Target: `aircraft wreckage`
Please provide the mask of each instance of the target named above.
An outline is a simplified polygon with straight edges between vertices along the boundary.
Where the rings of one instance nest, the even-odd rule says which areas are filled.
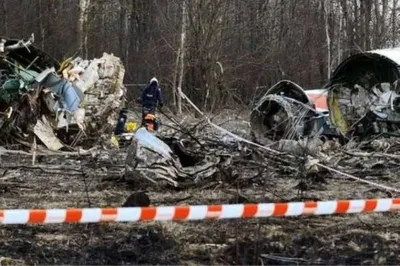
[[[303,136],[307,136],[316,133],[318,125],[325,122],[328,111],[326,100],[326,93],[322,90],[305,91],[297,84],[288,80],[282,80],[269,89],[261,98],[257,103],[251,114],[250,123],[251,121],[252,131],[256,139],[260,140],[265,139],[275,140],[284,139],[297,139]]]
[[[305,90],[292,81],[286,80],[280,81],[268,90],[257,102],[251,113],[251,125],[253,135],[257,141],[287,139],[297,139],[308,136],[320,136],[327,138],[334,136],[349,139],[353,137],[363,138],[374,135],[400,135],[400,86],[399,82],[400,76],[400,48],[376,50],[356,54],[349,57],[337,67],[328,83],[322,89],[312,90]]]
[[[89,147],[119,146],[112,141],[118,115],[123,108],[126,92],[123,82],[125,70],[120,59],[105,52],[101,58],[90,60],[79,58],[70,58],[60,63],[43,51],[33,45],[34,40],[33,36],[28,40],[13,40],[0,37],[0,151],[4,153],[18,145],[17,149],[29,147],[46,153],[46,149],[53,151],[77,150],[76,146]],[[128,180],[133,175],[135,179],[146,180],[153,182],[166,181],[169,185],[178,186],[179,181],[189,181],[197,182],[216,173],[221,164],[225,164],[224,155],[214,152],[212,156],[188,154],[180,139],[162,140],[142,127],[129,134],[130,143],[125,151],[121,150],[121,155],[126,155],[126,174]],[[103,156],[94,148],[92,156]]]
[[[5,38],[0,38],[0,145],[6,145],[17,143],[29,146],[37,141],[43,143],[48,149],[56,151],[66,147],[72,147],[85,137],[85,144],[92,138],[99,139],[100,132],[112,131],[115,124],[116,117],[124,100],[125,90],[123,83],[125,70],[120,59],[112,55],[104,53],[100,59],[86,60],[79,58],[69,58],[61,64],[44,52],[33,45],[34,40],[33,36],[28,40],[13,40]]]
[[[33,45],[33,38],[26,40],[12,40],[0,37],[0,145],[19,144],[32,147],[36,141],[51,150],[73,149],[77,145],[96,145],[90,139],[98,140],[103,138],[109,141],[116,123],[117,115],[124,105],[126,90],[123,85],[125,70],[120,59],[105,52],[101,58],[90,60],[71,58],[60,63]],[[364,137],[373,134],[398,134],[400,123],[400,89],[398,83],[400,76],[400,49],[395,49],[372,51],[353,55],[340,64],[334,72],[330,81],[324,88],[317,90],[305,90],[295,83],[287,80],[280,81],[271,88],[259,99],[251,113],[251,127],[257,141],[264,140],[300,139],[307,136],[327,137],[340,136],[347,138],[354,136]],[[155,137],[142,127],[133,134],[131,143],[128,148],[126,163],[127,177],[140,177],[156,184],[160,179],[174,186],[179,186],[180,181],[190,180],[198,182],[216,173],[221,169],[230,164],[230,153],[223,149],[211,150],[203,154],[199,153],[201,143],[195,146],[196,154],[188,152],[181,139],[174,139],[168,144],[168,140]]]

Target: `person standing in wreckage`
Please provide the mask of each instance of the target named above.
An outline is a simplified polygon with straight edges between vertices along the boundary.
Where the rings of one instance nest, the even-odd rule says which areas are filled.
[[[157,106],[160,110],[163,106],[163,102],[161,90],[157,78],[153,77],[142,93],[141,98],[138,100],[141,102],[142,106],[142,126],[146,125],[145,124],[145,118],[146,114],[151,113],[155,115],[156,110]],[[158,127],[158,122],[154,121],[156,127]],[[157,130],[157,128],[154,129]]]

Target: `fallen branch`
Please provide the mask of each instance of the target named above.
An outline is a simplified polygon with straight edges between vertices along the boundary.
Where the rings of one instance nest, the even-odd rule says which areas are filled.
[[[392,191],[400,193],[400,190],[395,188],[390,187],[380,184],[370,181],[362,179],[357,177],[340,171],[320,163],[315,163],[315,165],[319,166],[325,169],[336,173],[341,175],[352,179],[357,181],[371,185],[377,187],[390,191]]]
[[[384,158],[391,159],[400,160],[400,155],[391,154],[379,153],[371,153],[353,152],[345,151],[343,150],[344,153],[348,155],[359,157],[365,157],[372,158],[370,157],[377,158]]]
[[[233,133],[232,133],[225,129],[213,123],[192,101],[182,92],[181,91],[181,96],[188,101],[189,104],[201,115],[205,118],[208,124],[209,124],[218,130],[228,135],[237,140],[257,147],[272,153],[276,154],[281,155],[282,153],[276,150],[271,149],[261,145],[248,140],[241,137]]]
[[[181,128],[181,132],[188,135],[190,137],[197,143],[201,146],[202,149],[206,149],[202,143],[195,137],[194,137],[192,133],[184,127],[177,121],[160,110],[161,113],[168,119],[175,124]]]
[[[35,153],[36,156],[40,155],[43,156],[74,156],[85,155],[89,155],[93,154],[93,152],[97,151],[97,148],[90,148],[92,149],[74,152],[61,151],[57,152],[52,151],[43,149],[38,149]],[[3,155],[24,155],[32,157],[33,153],[32,152],[28,152],[17,150],[10,150],[0,147],[0,156]]]
[[[157,178],[166,180],[167,181],[172,184],[174,185],[172,186],[178,187],[178,181],[177,183],[174,179],[173,181],[172,179],[161,174],[160,174],[156,176],[158,177]],[[149,177],[144,174],[145,175],[141,175],[150,181],[155,182],[153,183],[158,184],[158,182],[157,182],[153,179]],[[139,168],[136,170],[146,172],[146,171],[148,172],[152,172],[151,170],[144,168],[141,169]]]
[[[19,40],[16,44],[5,46],[4,45],[3,51],[0,51],[0,52],[11,51],[22,48],[25,48],[29,50],[28,46],[31,46],[34,42],[34,34],[32,33],[30,38],[26,41],[22,40]]]
[[[0,169],[19,169],[38,170],[43,170],[41,171],[50,170],[68,171],[72,172],[74,171],[76,172],[80,172],[80,169],[76,167],[65,165],[42,165],[34,164],[36,165],[16,164],[5,164],[3,163],[0,167]]]

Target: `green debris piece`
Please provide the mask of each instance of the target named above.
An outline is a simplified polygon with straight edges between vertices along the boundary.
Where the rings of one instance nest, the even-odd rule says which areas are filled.
[[[18,91],[20,87],[21,84],[20,80],[16,79],[12,79],[8,80],[3,84],[2,89],[8,91]]]
[[[20,80],[16,79],[9,79],[11,80],[7,80],[0,89],[0,102],[4,102],[8,104],[12,102],[14,100],[19,97],[20,87],[21,85]]]
[[[18,72],[18,76],[26,83],[30,84],[34,82],[36,77],[38,74],[37,72],[30,70],[22,70]]]

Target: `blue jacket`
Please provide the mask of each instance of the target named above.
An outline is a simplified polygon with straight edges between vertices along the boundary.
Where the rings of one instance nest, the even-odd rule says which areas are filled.
[[[163,104],[161,92],[161,90],[158,86],[156,82],[149,84],[145,89],[142,94],[141,100],[143,108],[147,108],[153,110],[159,105],[162,106]]]

